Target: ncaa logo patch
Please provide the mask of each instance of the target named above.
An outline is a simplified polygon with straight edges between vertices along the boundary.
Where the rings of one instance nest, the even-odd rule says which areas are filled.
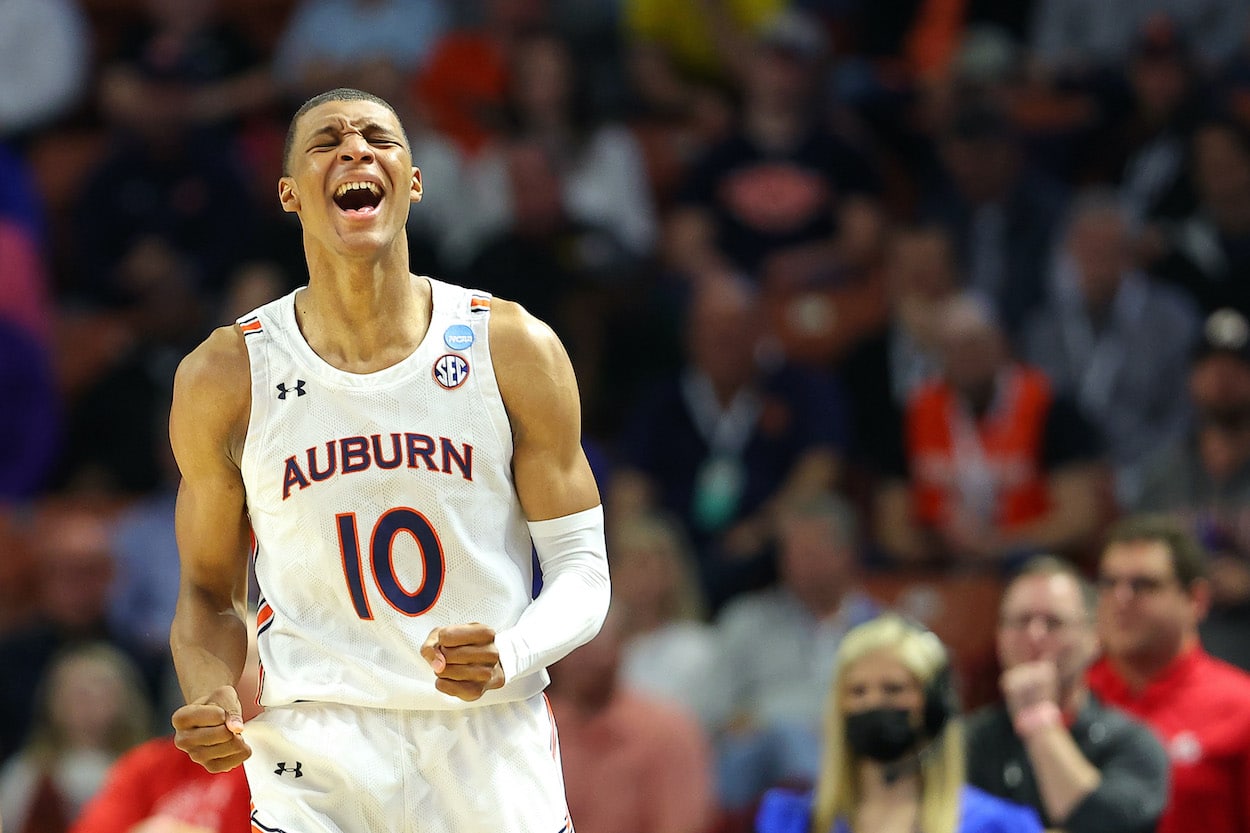
[[[469,375],[469,364],[462,356],[454,354],[445,354],[435,361],[433,368],[433,376],[436,382],[446,389],[455,389],[462,385]]]
[[[475,338],[472,328],[467,325],[461,324],[455,324],[448,327],[444,334],[444,341],[447,347],[452,350],[465,350],[473,345]]]

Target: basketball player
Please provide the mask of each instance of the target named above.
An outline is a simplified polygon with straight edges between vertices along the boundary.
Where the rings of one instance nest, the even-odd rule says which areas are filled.
[[[176,513],[183,579],[170,641],[186,704],[173,716],[177,745],[212,772],[244,763],[253,796],[253,830],[294,832],[559,833],[569,827],[553,723],[542,692],[549,679],[544,668],[598,632],[609,596],[601,502],[580,442],[579,399],[570,362],[552,331],[515,304],[409,273],[405,221],[423,186],[399,118],[390,104],[365,92],[339,89],[312,98],[292,119],[278,198],[302,223],[309,284],[215,332],[184,360],[177,374],[169,434],[183,476]],[[255,573],[262,597],[258,614],[264,714],[243,728],[235,689],[247,645],[243,613],[253,535]],[[543,569],[543,590],[532,600],[531,541]]]

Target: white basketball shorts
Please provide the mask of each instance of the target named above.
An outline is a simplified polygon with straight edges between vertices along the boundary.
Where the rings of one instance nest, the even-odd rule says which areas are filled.
[[[243,736],[253,750],[245,765],[253,802],[252,833],[573,833],[566,805],[555,723],[543,694],[522,701],[445,711],[380,710],[328,703],[300,703],[270,708],[246,724]]]

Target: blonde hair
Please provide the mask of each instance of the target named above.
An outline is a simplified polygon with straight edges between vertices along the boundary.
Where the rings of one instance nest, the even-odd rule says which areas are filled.
[[[37,689],[35,712],[26,749],[33,759],[44,765],[50,764],[69,748],[69,742],[54,713],[56,689],[66,668],[79,661],[95,663],[105,668],[116,677],[121,687],[120,709],[104,738],[104,752],[117,756],[152,737],[152,723],[150,699],[143,684],[139,670],[128,656],[108,643],[97,641],[74,644],[60,651],[48,666]]]
[[[926,690],[936,677],[949,667],[948,651],[934,634],[894,614],[885,614],[852,629],[840,643],[836,667],[825,710],[822,762],[815,790],[811,831],[815,833],[828,833],[838,817],[852,818],[860,799],[857,775],[857,760],[847,744],[842,698],[846,675],[851,666],[868,655],[885,652],[903,664]],[[959,815],[960,794],[965,778],[962,726],[953,714],[939,732],[927,753],[922,755],[920,767],[921,794],[917,829],[922,833],[955,833]]]
[[[694,558],[689,544],[680,526],[673,520],[661,514],[647,514],[623,520],[612,530],[609,565],[617,566],[633,557],[636,552],[643,551],[658,556],[670,567],[673,581],[664,600],[664,612],[670,620],[702,621],[706,616],[706,605],[697,579]]]

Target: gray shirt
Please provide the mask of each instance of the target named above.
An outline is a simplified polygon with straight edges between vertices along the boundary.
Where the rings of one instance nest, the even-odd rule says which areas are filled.
[[[881,613],[879,604],[858,590],[846,593],[836,614],[820,621],[782,586],[744,594],[728,603],[716,623],[720,658],[714,687],[727,695],[728,718],[746,716],[758,727],[793,726],[819,730],[840,642],[849,630]]]
[[[1022,341],[1024,358],[1045,372],[1059,392],[1076,400],[1084,416],[1100,430],[1117,472],[1117,495],[1124,504],[1133,504],[1141,490],[1143,461],[1155,450],[1183,436],[1189,411],[1185,390],[1192,348],[1200,326],[1198,313],[1192,302],[1180,292],[1137,273],[1126,275],[1103,326],[1095,327],[1074,287],[1076,274],[1061,266],[1051,302],[1028,321]]]
[[[1151,833],[1165,807],[1168,791],[1168,760],[1162,745],[1147,727],[1118,710],[1102,705],[1091,694],[1070,730],[1079,750],[1101,774],[1101,784],[1072,810],[1067,819],[1050,819],[1046,814],[1024,745],[1015,733],[1004,705],[987,706],[973,713],[966,722],[967,782],[983,790],[1036,810],[1048,828],[1060,827],[1067,833]]]

